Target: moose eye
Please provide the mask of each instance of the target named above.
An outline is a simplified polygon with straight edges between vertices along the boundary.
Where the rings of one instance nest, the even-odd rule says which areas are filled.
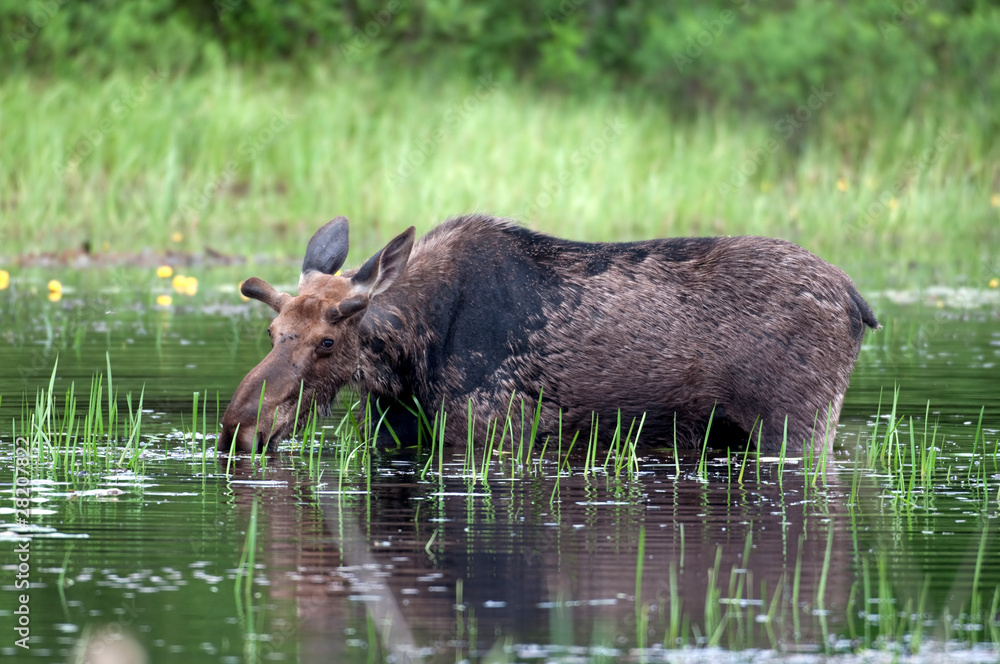
[[[320,343],[320,347],[324,349],[330,349],[334,346],[334,341],[329,338],[324,338]]]

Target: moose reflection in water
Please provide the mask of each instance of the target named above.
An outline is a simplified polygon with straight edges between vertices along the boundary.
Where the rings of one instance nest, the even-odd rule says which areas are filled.
[[[836,500],[808,501],[809,487],[802,472],[780,474],[777,465],[762,464],[760,478],[741,486],[721,478],[674,480],[673,466],[621,481],[595,474],[556,478],[490,479],[488,489],[458,476],[418,483],[419,469],[408,463],[374,473],[369,490],[337,490],[337,481],[317,488],[304,469],[279,456],[262,475],[245,458],[233,461],[235,501],[246,515],[258,504],[258,536],[273,610],[267,649],[292,640],[308,662],[360,656],[363,648],[379,648],[402,659],[458,650],[478,655],[503,644],[591,644],[619,649],[660,643],[667,647],[713,642],[726,647],[778,647],[823,641],[823,606],[843,617],[852,583],[851,544],[846,515],[833,511]]]

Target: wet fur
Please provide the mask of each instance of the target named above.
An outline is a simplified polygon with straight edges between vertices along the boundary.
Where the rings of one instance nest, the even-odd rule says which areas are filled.
[[[347,352],[340,364],[308,383],[319,400],[326,403],[345,385],[393,409],[392,421],[402,426],[405,419],[394,403],[418,399],[428,413],[443,405],[448,415],[447,437],[452,443],[466,440],[470,405],[478,437],[485,436],[487,421],[505,417],[513,396],[514,423],[531,420],[541,393],[540,439],[561,430],[567,442],[577,430],[586,437],[596,413],[602,440],[609,441],[620,413],[625,428],[645,414],[642,439],[671,445],[676,431],[678,446],[690,449],[700,446],[711,414],[713,431],[740,436],[742,446],[751,432],[764,451],[780,450],[787,415],[789,451],[831,444],[847,384],[866,329],[879,326],[871,310],[844,272],[792,243],[759,237],[687,238],[624,243],[581,243],[550,237],[493,217],[467,216],[445,222],[416,243],[401,275],[385,292],[373,296],[367,310],[338,331],[338,345]],[[348,270],[341,278],[310,271],[299,290],[323,301],[296,317],[302,327],[316,326],[318,312],[344,296],[342,282],[358,273]]]

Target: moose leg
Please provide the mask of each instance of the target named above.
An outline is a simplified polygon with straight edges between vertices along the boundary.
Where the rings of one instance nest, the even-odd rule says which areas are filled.
[[[412,403],[408,403],[389,397],[378,397],[370,396],[372,407],[372,412],[376,422],[381,422],[376,442],[377,446],[383,449],[400,445],[404,447],[416,446],[417,441],[419,422],[416,416],[411,412],[416,406]]]
[[[761,438],[760,448],[761,452],[780,453],[784,441],[787,454],[797,455],[811,447],[813,454],[819,454],[825,449],[831,449],[836,433],[836,429],[843,397],[842,395],[827,403],[818,399],[807,401],[786,410],[777,410],[762,419],[763,434]],[[787,442],[783,440],[787,430]]]

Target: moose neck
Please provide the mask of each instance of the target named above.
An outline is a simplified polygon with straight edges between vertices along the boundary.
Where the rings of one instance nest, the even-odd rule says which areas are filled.
[[[422,399],[432,395],[422,394],[427,387],[427,359],[434,336],[427,315],[431,308],[433,288],[417,275],[413,265],[392,288],[373,298],[359,329],[359,353],[358,366],[352,378],[353,387],[364,394],[402,399],[415,395]]]

